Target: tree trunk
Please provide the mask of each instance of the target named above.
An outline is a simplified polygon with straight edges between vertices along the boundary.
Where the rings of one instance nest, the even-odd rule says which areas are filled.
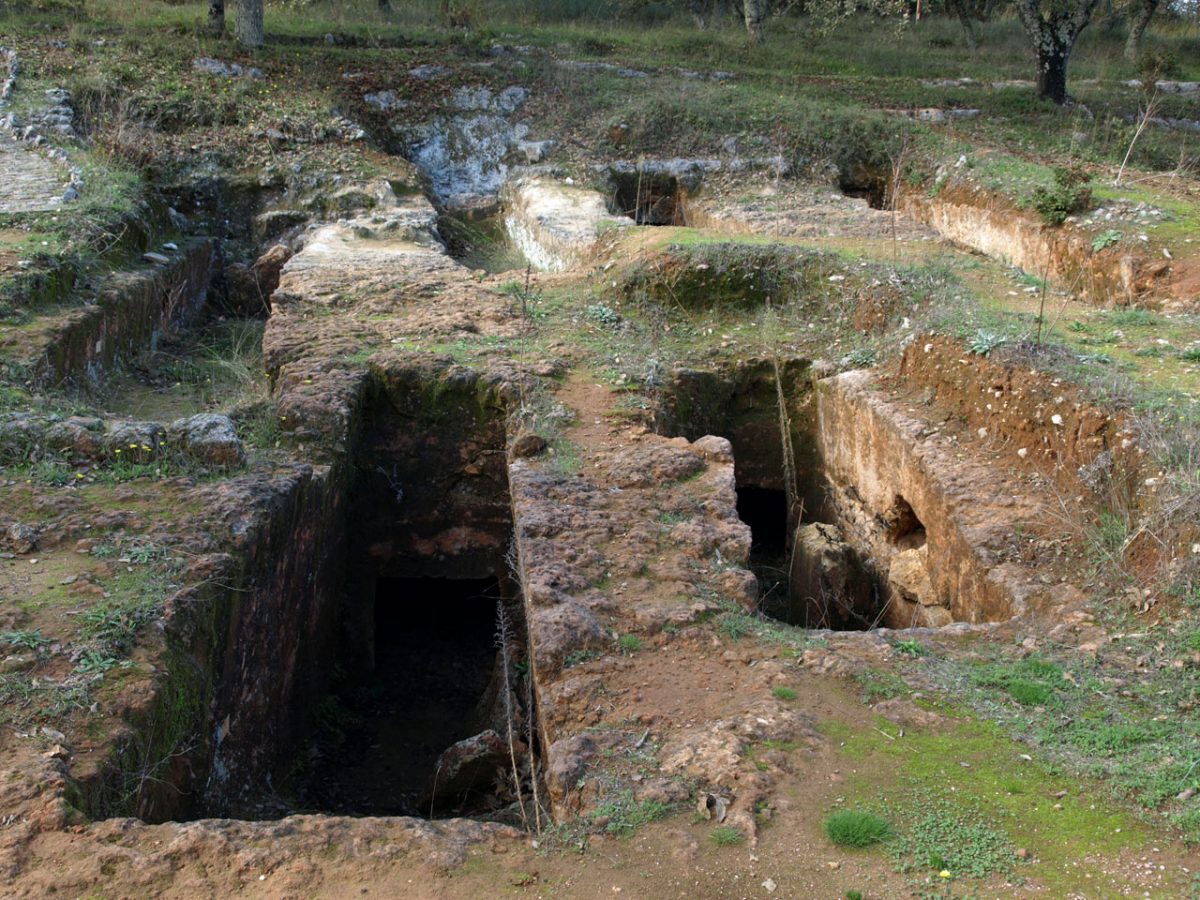
[[[966,2],[966,0],[947,0],[949,6],[953,10],[957,17],[963,30],[967,46],[969,50],[973,51],[977,48],[977,43]]]
[[[244,46],[250,48],[261,48],[264,43],[264,21],[263,0],[237,0],[237,9],[236,32],[239,42]]]
[[[1079,35],[1090,21],[1099,0],[1053,0],[1044,4],[1039,0],[1016,0],[1016,9],[1023,28],[1031,41],[1037,63],[1037,93],[1039,97],[1048,98],[1060,105],[1065,104],[1068,98],[1066,87],[1067,68],[1073,47]]]
[[[696,27],[700,30],[705,30],[708,24],[707,17],[710,4],[707,0],[688,0],[688,7]]]
[[[208,30],[212,33],[218,35],[223,34],[225,29],[225,0],[209,0],[207,24]]]
[[[763,23],[766,17],[768,0],[744,0],[744,16],[746,29],[755,42],[761,42],[763,38]]]
[[[1070,47],[1063,47],[1058,44],[1044,49],[1039,47],[1038,63],[1037,93],[1039,97],[1048,98],[1060,106],[1065,104],[1068,95],[1066,85],[1067,68],[1070,54]]]
[[[1148,25],[1152,18],[1158,6],[1159,0],[1141,0],[1132,6],[1130,14],[1129,32],[1124,51],[1125,59],[1136,63],[1141,54],[1143,38]]]

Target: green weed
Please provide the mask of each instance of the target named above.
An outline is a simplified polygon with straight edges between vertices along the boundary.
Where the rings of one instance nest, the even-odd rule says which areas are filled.
[[[902,872],[929,870],[936,872],[948,871],[954,876],[966,874],[979,878],[1010,873],[1016,860],[1015,849],[1003,832],[987,824],[980,815],[942,798],[922,797],[913,807],[924,811],[901,829],[891,847],[891,855]]]
[[[910,639],[903,639],[892,642],[892,646],[896,653],[913,658],[918,658],[926,655],[928,652],[927,648],[918,641]]]
[[[618,797],[597,807],[591,816],[591,822],[601,826],[606,833],[622,836],[630,835],[644,824],[664,818],[673,811],[673,806],[652,800],[637,802],[630,791],[620,793]]]

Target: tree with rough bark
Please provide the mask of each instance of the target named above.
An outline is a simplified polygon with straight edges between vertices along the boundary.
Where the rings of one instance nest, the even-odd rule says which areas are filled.
[[[1127,60],[1136,62],[1141,54],[1143,37],[1147,28],[1159,5],[1159,0],[1131,0],[1128,10],[1129,31],[1124,51],[1124,55]]]
[[[218,35],[223,34],[225,29],[225,0],[209,0],[207,23],[208,30],[212,33]]]
[[[264,32],[264,19],[263,0],[237,0],[237,9],[236,32],[239,42],[244,46],[250,48],[259,48],[263,46],[265,37]]]
[[[761,42],[763,38],[763,24],[768,12],[768,0],[744,0],[744,18],[747,31],[755,42]]]
[[[1090,21],[1100,0],[1016,0],[1016,9],[1024,30],[1032,43],[1037,65],[1037,92],[1039,97],[1048,98],[1061,105],[1067,102],[1067,71],[1071,53],[1080,34]]]

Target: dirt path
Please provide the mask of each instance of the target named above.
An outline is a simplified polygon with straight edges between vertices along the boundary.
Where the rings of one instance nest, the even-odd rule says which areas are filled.
[[[63,188],[67,178],[67,172],[36,152],[28,149],[0,129],[0,213],[8,214],[51,211],[61,208]]]

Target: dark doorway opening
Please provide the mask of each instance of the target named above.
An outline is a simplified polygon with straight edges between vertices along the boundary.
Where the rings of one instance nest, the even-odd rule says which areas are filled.
[[[610,212],[633,219],[639,225],[663,226],[668,225],[683,226],[688,224],[685,193],[674,176],[636,171],[613,175],[613,191],[610,198]]]
[[[746,486],[737,488],[737,510],[739,519],[751,528],[750,567],[759,581],[759,608],[767,615],[785,621],[789,620],[788,535],[788,505],[786,491]]]
[[[840,187],[844,196],[860,199],[865,199],[871,208],[879,210],[888,209],[887,182],[883,177],[861,173],[855,178],[845,177],[841,178]]]
[[[497,605],[501,600],[500,582],[495,578],[475,580],[415,578],[378,580],[374,589],[374,670],[344,682],[316,711],[315,734],[309,750],[311,776],[305,779],[301,805],[327,812],[355,815],[431,815],[427,798],[435,782],[439,759],[447,749],[481,731],[482,708],[497,665]],[[480,790],[487,790],[493,779],[485,764],[479,774]],[[471,811],[471,796],[453,798],[457,810]],[[459,793],[469,795],[473,784]]]
[[[902,550],[917,549],[925,545],[927,540],[926,528],[906,499],[897,494],[888,516],[888,540]]]
[[[786,491],[747,486],[737,488],[737,510],[739,519],[751,528],[752,540],[751,553],[778,555],[787,551],[788,513]]]

